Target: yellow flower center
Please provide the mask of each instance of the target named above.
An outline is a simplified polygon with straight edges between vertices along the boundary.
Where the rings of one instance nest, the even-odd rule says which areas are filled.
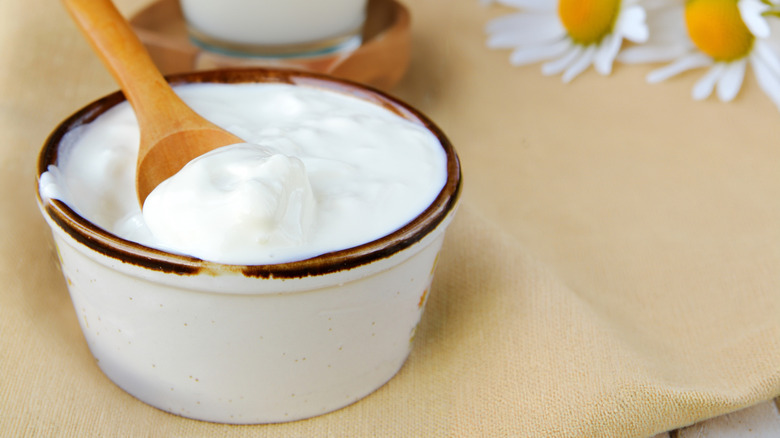
[[[602,39],[612,31],[620,9],[620,0],[559,0],[558,7],[559,18],[573,41],[579,44],[588,45],[599,43]]]
[[[687,0],[685,8],[685,17],[688,33],[694,44],[703,52],[717,61],[732,61],[746,56],[752,48],[754,37],[743,21],[737,5],[737,0]]]

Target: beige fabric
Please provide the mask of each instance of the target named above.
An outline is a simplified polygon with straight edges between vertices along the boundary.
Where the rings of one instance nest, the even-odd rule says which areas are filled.
[[[116,87],[56,1],[0,1],[0,131],[3,144],[0,159],[0,227],[0,275],[5,281],[0,298],[0,436],[562,436],[645,437],[780,396],[780,114],[750,76],[735,103],[693,102],[688,93],[700,71],[657,86],[642,81],[650,66],[618,66],[608,79],[590,70],[570,84],[542,76],[538,67],[510,67],[507,52],[486,50],[482,28],[489,18],[508,12],[499,6],[482,7],[477,0],[416,0],[410,3],[414,32],[413,66],[394,93],[428,114],[446,131],[461,155],[465,174],[464,202],[446,242],[434,288],[409,361],[394,379],[366,399],[335,413],[290,424],[236,427],[188,420],[156,410],[126,395],[101,374],[85,346],[58,267],[49,232],[35,206],[33,184],[36,153],[50,130],[70,113]],[[118,3],[128,14],[147,2],[126,0]]]

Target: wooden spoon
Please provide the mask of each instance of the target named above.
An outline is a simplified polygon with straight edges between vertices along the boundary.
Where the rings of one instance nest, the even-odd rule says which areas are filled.
[[[136,113],[141,132],[136,173],[136,189],[141,206],[152,190],[163,181],[172,176],[191,160],[216,148],[245,141],[203,118],[186,105],[174,92],[157,68],[145,48],[123,16],[118,11],[110,0],[62,0],[69,12],[117,82]]]

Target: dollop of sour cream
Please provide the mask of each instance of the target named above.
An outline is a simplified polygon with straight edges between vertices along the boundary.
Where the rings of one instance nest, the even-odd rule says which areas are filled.
[[[251,258],[258,248],[280,246],[297,246],[305,243],[314,220],[316,204],[304,165],[300,159],[273,152],[258,145],[248,144],[237,144],[220,148],[193,160],[175,175],[162,183],[147,197],[143,207],[143,218],[154,236],[167,246],[189,254],[204,254],[212,258],[241,260]]]
[[[401,228],[429,206],[446,183],[446,156],[438,139],[426,129],[375,104],[327,90],[283,84],[189,84],[175,87],[178,94],[198,113],[249,142],[220,148],[193,160],[178,173],[158,186],[149,196],[141,210],[135,192],[135,166],[139,138],[138,125],[131,107],[125,101],[94,120],[73,130],[62,139],[57,164],[40,177],[41,197],[60,199],[89,221],[120,237],[155,248],[222,263],[255,265],[296,261],[370,242]]]

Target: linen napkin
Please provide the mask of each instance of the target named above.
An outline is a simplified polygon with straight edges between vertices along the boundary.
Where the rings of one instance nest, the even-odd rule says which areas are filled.
[[[618,66],[610,78],[585,73],[568,85],[541,75],[536,67],[509,67],[504,54],[485,50],[483,26],[494,13],[472,2],[409,1],[413,22],[413,57],[410,71],[393,92],[427,114],[445,130],[461,155],[465,174],[463,203],[447,237],[428,304],[410,358],[396,377],[370,396],[342,410],[308,420],[278,425],[230,426],[189,420],[148,407],[117,388],[99,371],[83,340],[59,270],[49,232],[35,206],[33,184],[36,155],[47,134],[65,117],[88,102],[117,88],[63,10],[43,0],[0,3],[0,56],[9,61],[0,72],[0,132],[5,147],[0,148],[0,278],[5,279],[0,306],[0,436],[477,436],[646,437],[780,396],[780,158],[778,112],[749,79],[735,103],[693,102],[688,98],[692,77],[653,86],[643,83],[647,68]],[[125,7],[139,7],[146,2],[124,1]]]

